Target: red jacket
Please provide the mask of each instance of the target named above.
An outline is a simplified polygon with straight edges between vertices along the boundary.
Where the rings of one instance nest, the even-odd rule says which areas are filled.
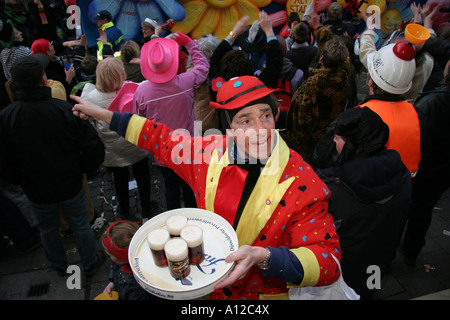
[[[327,211],[330,192],[311,167],[277,135],[278,142],[269,160],[266,164],[241,215],[236,231],[240,245],[267,246],[275,247],[286,246],[295,254],[301,263],[304,271],[304,276],[301,286],[319,286],[330,285],[339,277],[340,273],[331,253],[340,259],[340,247],[332,216]],[[226,136],[218,136],[214,135],[192,138],[180,131],[172,131],[162,124],[134,115],[129,121],[125,135],[126,139],[155,155],[156,161],[171,168],[191,186],[197,199],[198,207],[218,213],[233,224],[235,209],[239,203],[241,190],[245,181],[240,174],[238,167],[234,165],[228,166],[228,154]],[[230,287],[233,296],[227,298],[221,289],[210,294],[211,299],[263,299],[270,295],[287,299],[287,284],[275,277],[263,277],[260,269],[255,265],[243,278]]]

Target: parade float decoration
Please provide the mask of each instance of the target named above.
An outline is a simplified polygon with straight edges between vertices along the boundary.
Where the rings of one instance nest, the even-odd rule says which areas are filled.
[[[187,34],[191,34],[192,39],[199,38],[203,35],[208,34],[212,34],[221,39],[225,38],[236,22],[243,16],[248,15],[250,23],[259,18],[259,14],[260,8],[264,7],[270,4],[271,0],[218,0],[193,0],[191,1],[180,1],[186,12],[186,16],[184,20],[177,22],[173,30],[175,32],[182,32]]]
[[[177,0],[77,0],[77,4],[81,9],[82,14],[81,18],[84,33],[88,35],[91,45],[95,45],[95,40],[98,36],[97,26],[94,20],[96,13],[101,10],[108,10],[112,14],[114,24],[122,31],[125,40],[140,41],[142,37],[141,24],[145,18],[151,18],[161,25],[170,18],[176,22],[171,32],[183,32],[195,40],[206,34],[212,34],[220,39],[224,39],[237,21],[244,15],[250,16],[249,24],[258,19],[259,13],[262,9],[267,12],[272,21],[275,33],[284,36],[289,35],[288,17],[291,12],[297,12],[301,19],[307,7],[314,0]],[[398,26],[411,20],[413,16],[410,6],[412,2],[424,5],[427,1],[401,0],[394,1],[390,0],[315,0],[315,11],[326,19],[326,10],[332,2],[336,1],[342,5],[347,17],[356,17],[361,18],[361,12],[366,12],[371,5],[378,6],[381,17],[380,27],[377,33],[380,39],[387,39]]]

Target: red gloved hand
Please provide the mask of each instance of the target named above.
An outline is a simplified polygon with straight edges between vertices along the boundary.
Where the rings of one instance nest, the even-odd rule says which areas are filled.
[[[184,34],[179,32],[175,38],[174,40],[181,46],[183,46],[187,44],[189,42],[193,40],[188,36]]]

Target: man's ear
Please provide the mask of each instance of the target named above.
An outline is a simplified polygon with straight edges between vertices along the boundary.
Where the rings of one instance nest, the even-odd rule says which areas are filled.
[[[45,71],[41,77],[41,86],[46,86],[47,84],[47,77]]]
[[[368,79],[367,83],[369,94],[372,95],[374,94],[374,83],[371,77],[369,76],[368,75]]]

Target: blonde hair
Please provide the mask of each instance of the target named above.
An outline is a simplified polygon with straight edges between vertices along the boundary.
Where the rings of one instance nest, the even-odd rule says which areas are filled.
[[[140,227],[136,224],[128,221],[124,221],[122,222],[117,224],[113,227],[110,230],[110,237],[112,242],[116,245],[121,248],[128,248],[131,241],[131,240],[136,232],[139,228]]]
[[[121,56],[122,60],[128,63],[134,58],[136,58],[140,56],[140,48],[138,44],[134,41],[132,40],[128,40],[123,43],[123,44],[121,48]]]
[[[113,57],[109,57],[99,62],[96,69],[97,78],[96,81],[96,87],[98,91],[103,92],[110,92],[119,91],[123,84],[126,79],[126,75],[122,61],[118,59]]]

